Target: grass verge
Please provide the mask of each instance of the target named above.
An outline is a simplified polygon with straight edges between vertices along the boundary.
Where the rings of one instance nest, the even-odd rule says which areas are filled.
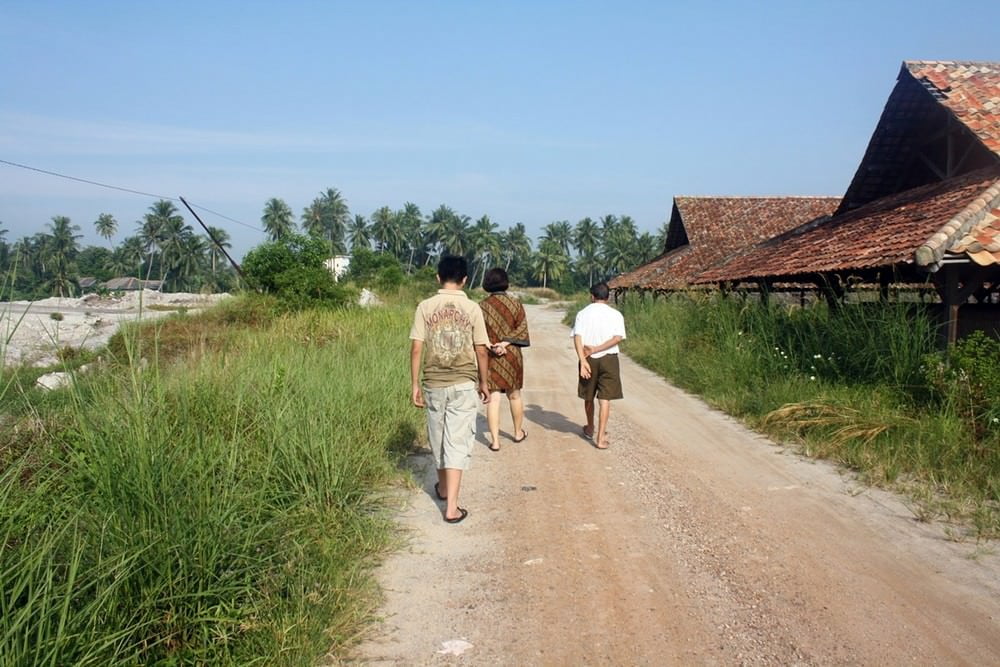
[[[369,573],[392,539],[392,525],[380,502],[379,490],[404,479],[397,462],[415,438],[421,415],[408,406],[404,342],[410,311],[394,308],[275,315],[265,301],[236,300],[201,316],[180,315],[129,330],[110,346],[116,362],[79,377],[73,387],[36,402],[28,391],[19,405],[8,396],[0,452],[0,653],[9,664],[94,665],[137,664],[310,664],[332,647],[335,652],[350,642],[378,600]]]

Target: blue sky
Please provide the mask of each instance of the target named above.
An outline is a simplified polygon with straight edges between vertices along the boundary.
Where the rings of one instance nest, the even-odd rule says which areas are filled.
[[[298,215],[322,189],[337,187],[355,214],[414,201],[426,213],[443,203],[474,218],[486,213],[503,228],[522,221],[533,236],[549,221],[630,214],[641,230],[655,230],[668,217],[673,195],[842,194],[851,180],[904,59],[998,61],[999,2],[550,2],[61,2],[5,0],[0,5],[0,159],[156,194],[181,196],[247,225],[205,214],[202,219],[231,233],[238,256],[263,240],[259,218],[268,198],[282,197]],[[116,215],[120,238],[131,233],[152,199],[76,183],[0,164],[0,221],[9,241],[43,230],[53,215],[67,215],[81,227],[85,243],[101,243],[91,224],[102,211]]]

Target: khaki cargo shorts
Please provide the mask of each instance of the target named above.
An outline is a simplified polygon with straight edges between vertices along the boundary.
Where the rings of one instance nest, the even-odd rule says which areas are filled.
[[[587,401],[593,401],[595,397],[604,400],[614,400],[623,398],[623,394],[618,355],[613,353],[596,358],[592,357],[588,359],[591,369],[591,377],[587,379],[580,377],[578,368],[578,397]]]
[[[438,469],[448,468],[466,470],[469,466],[475,438],[479,398],[476,383],[468,382],[446,387],[434,388],[422,387],[428,421],[427,426],[428,437],[435,464]]]

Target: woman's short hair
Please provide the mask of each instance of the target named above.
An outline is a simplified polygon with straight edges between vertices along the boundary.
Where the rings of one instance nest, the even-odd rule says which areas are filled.
[[[494,268],[486,271],[483,281],[483,289],[490,293],[506,291],[509,286],[508,276],[505,270],[501,268]]]

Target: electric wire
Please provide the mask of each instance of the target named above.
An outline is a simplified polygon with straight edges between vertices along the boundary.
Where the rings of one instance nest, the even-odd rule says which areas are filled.
[[[0,164],[2,164],[68,180],[95,186],[148,197],[180,203],[179,198],[162,195],[100,182],[27,165],[0,158]],[[259,232],[265,231],[260,228],[222,214],[195,203],[189,202],[191,206],[228,221]]]

